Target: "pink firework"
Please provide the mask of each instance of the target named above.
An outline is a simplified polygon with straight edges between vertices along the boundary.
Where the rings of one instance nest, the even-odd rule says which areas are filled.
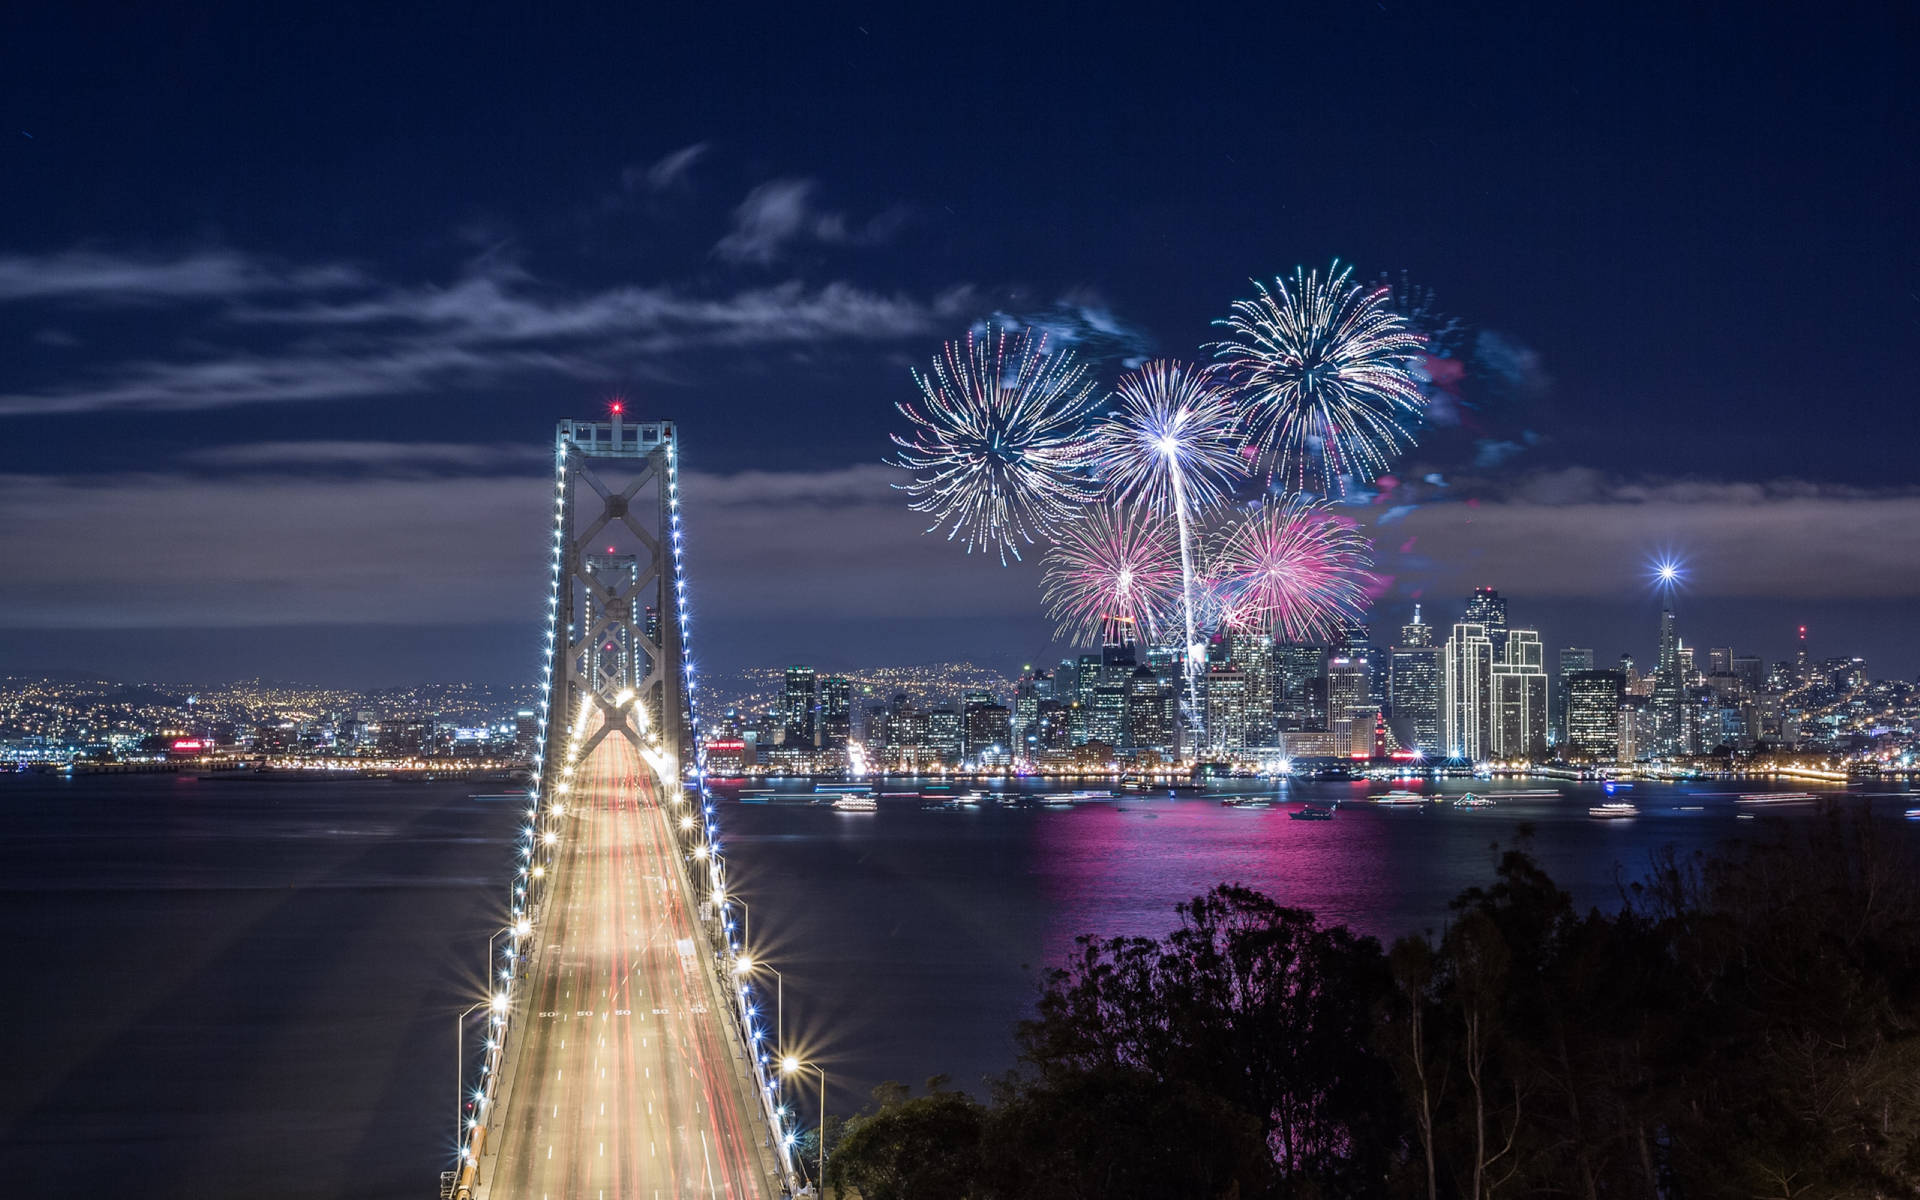
[[[1276,636],[1296,643],[1329,639],[1364,610],[1375,578],[1371,570],[1371,543],[1353,524],[1323,506],[1296,496],[1236,515],[1224,531],[1210,571],[1210,592],[1217,598],[1224,622],[1243,627],[1270,628]]]
[[[1090,509],[1083,517],[1057,531],[1057,542],[1044,556],[1043,596],[1050,616],[1057,621],[1056,635],[1086,646],[1115,641],[1151,642],[1180,619],[1182,580],[1177,539],[1168,525],[1151,514],[1116,506]]]

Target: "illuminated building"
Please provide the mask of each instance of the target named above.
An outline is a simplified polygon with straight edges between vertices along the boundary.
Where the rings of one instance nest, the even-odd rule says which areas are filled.
[[[1441,648],[1433,643],[1432,626],[1422,622],[1420,608],[1416,604],[1412,621],[1401,628],[1399,643],[1390,648],[1387,702],[1394,723],[1407,744],[1430,757],[1440,751]]]
[[[1125,745],[1136,752],[1146,750],[1171,752],[1174,747],[1178,712],[1176,687],[1163,681],[1151,667],[1143,664],[1134,671],[1128,687],[1128,712],[1129,730]]]
[[[1246,677],[1236,664],[1228,661],[1209,664],[1207,672],[1204,702],[1206,706],[1205,730],[1210,750],[1218,754],[1234,752],[1246,748],[1246,703],[1248,690]]]
[[[1461,622],[1454,625],[1443,656],[1442,730],[1443,749],[1446,755],[1476,761],[1485,758],[1490,748],[1492,645],[1485,626],[1471,622]]]
[[[792,666],[786,670],[782,717],[786,746],[817,747],[817,675],[812,667]]]
[[[1540,761],[1546,758],[1548,683],[1544,665],[1544,648],[1536,630],[1515,629],[1508,632],[1505,656],[1491,666],[1493,693],[1490,705],[1490,753],[1495,759]]]
[[[1621,760],[1620,745],[1621,714],[1626,697],[1624,676],[1618,672],[1589,670],[1564,674],[1562,682],[1567,698],[1567,757],[1578,762],[1612,763]]]
[[[1565,746],[1568,741],[1567,710],[1568,704],[1567,681],[1571,675],[1596,669],[1593,649],[1586,647],[1564,647],[1559,651],[1557,677],[1554,689],[1551,714],[1552,740],[1556,745]]]
[[[1493,587],[1481,587],[1474,590],[1467,603],[1461,623],[1480,625],[1484,630],[1496,661],[1503,659],[1507,633],[1507,602]]]
[[[1351,753],[1354,745],[1362,742],[1370,748],[1376,711],[1368,696],[1372,673],[1365,655],[1350,653],[1336,653],[1327,660],[1326,674],[1328,727],[1341,754]]]
[[[1296,644],[1281,644],[1274,649],[1275,681],[1274,687],[1276,718],[1281,731],[1325,729],[1325,650],[1319,646]]]
[[[1268,746],[1274,744],[1276,727],[1275,694],[1275,658],[1272,637],[1264,631],[1235,631],[1228,639],[1229,660],[1239,669],[1245,682],[1245,690],[1242,742],[1249,746]]]

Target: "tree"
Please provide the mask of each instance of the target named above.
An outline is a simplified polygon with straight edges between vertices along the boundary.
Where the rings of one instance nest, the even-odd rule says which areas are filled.
[[[981,1137],[985,1119],[985,1107],[962,1092],[945,1090],[943,1076],[930,1080],[928,1095],[910,1099],[907,1088],[894,1082],[874,1089],[877,1111],[851,1119],[827,1163],[828,1182],[837,1190],[855,1189],[864,1200],[967,1200],[984,1195],[979,1186],[982,1172]]]

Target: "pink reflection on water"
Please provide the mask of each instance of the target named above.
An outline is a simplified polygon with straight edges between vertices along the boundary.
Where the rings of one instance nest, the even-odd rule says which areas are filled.
[[[1405,931],[1401,919],[1415,904],[1405,876],[1381,866],[1395,860],[1394,848],[1419,839],[1418,813],[1395,813],[1362,804],[1342,804],[1333,821],[1293,821],[1286,814],[1300,805],[1284,796],[1269,809],[1233,810],[1212,797],[1168,798],[1127,797],[1118,804],[1097,803],[1035,814],[1033,870],[1046,898],[1045,962],[1061,963],[1080,934],[1162,936],[1175,926],[1174,905],[1228,881],[1248,885],[1288,905],[1310,909],[1326,923],[1344,923],[1387,940]],[[1316,804],[1346,797],[1346,789],[1315,788]],[[1365,797],[1367,785],[1354,783],[1351,798]]]

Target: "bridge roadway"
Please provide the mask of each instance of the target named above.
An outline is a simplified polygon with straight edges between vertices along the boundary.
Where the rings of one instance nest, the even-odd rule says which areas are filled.
[[[688,913],[689,897],[676,873],[675,848],[651,773],[624,737],[605,738],[576,770],[531,973],[521,984],[503,1080],[475,1194],[483,1200],[721,1200],[774,1200],[781,1194],[766,1121],[717,982],[711,945]]]

